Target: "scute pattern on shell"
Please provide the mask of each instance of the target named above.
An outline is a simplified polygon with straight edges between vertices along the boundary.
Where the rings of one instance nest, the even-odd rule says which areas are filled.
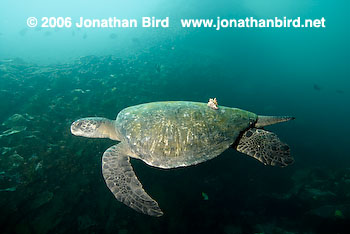
[[[218,110],[214,110],[208,107],[206,103],[189,102],[180,101],[176,102],[158,102],[138,105],[126,108],[119,113],[116,120],[116,129],[128,144],[132,152],[148,164],[154,166],[164,168],[169,168],[185,166],[196,164],[210,159],[220,154],[234,143],[241,131],[243,131],[256,121],[257,115],[253,113],[235,108],[222,107]]]

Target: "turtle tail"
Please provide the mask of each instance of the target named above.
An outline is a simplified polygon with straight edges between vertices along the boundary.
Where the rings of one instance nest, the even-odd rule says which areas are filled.
[[[290,121],[295,119],[295,117],[287,116],[263,116],[259,115],[257,119],[257,123],[256,121],[255,126],[257,128],[262,128],[266,126],[271,125],[282,122]]]

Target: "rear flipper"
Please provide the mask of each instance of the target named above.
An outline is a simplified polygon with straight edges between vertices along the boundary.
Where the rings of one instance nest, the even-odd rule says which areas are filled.
[[[250,156],[258,160],[266,165],[268,165],[284,167],[294,162],[293,156],[290,156],[290,149],[288,145],[280,141],[276,134],[267,131],[262,129],[251,128],[244,132],[236,147],[237,151],[241,152]]]
[[[157,202],[152,199],[144,190],[141,184],[135,174],[131,165],[129,161],[129,157],[127,154],[128,151],[122,142],[109,148],[104,152],[102,160],[102,172],[106,183],[108,187],[111,191],[117,200],[118,200],[137,211],[152,216],[158,217],[163,215],[163,213],[159,207]]]

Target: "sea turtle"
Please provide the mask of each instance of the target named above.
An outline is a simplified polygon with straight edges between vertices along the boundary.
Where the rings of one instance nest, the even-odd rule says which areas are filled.
[[[112,146],[105,151],[102,158],[102,173],[108,187],[116,199],[139,212],[154,216],[164,215],[156,202],[147,194],[136,176],[129,161],[130,157],[142,160],[149,165],[160,168],[169,168],[184,167],[197,164],[211,159],[220,154],[232,145],[238,151],[255,158],[266,165],[285,167],[294,161],[290,154],[290,148],[278,138],[275,134],[262,129],[265,126],[294,119],[293,117],[262,116],[240,109],[221,106],[217,109],[212,109],[204,103],[181,101],[172,101],[170,102],[156,102],[137,105],[126,108],[119,112],[115,121],[98,117],[82,118],[72,123],[71,128],[72,134],[91,138],[108,138],[121,142]]]

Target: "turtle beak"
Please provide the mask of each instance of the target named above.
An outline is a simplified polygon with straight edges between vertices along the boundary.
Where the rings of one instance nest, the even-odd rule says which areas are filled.
[[[102,123],[103,118],[91,117],[87,117],[89,118],[85,118],[79,119],[75,121],[71,124],[71,132],[73,135],[86,137],[93,138],[105,138],[106,136],[102,133],[99,130],[100,127],[103,122]]]
[[[81,131],[79,131],[82,123],[78,120],[76,121],[74,121],[71,125],[70,129],[72,134],[75,135],[80,136],[78,135],[82,135],[78,133]]]
[[[70,129],[72,134],[78,136],[88,136],[91,131],[89,123],[84,119],[80,119],[75,121],[71,124],[71,128]]]

